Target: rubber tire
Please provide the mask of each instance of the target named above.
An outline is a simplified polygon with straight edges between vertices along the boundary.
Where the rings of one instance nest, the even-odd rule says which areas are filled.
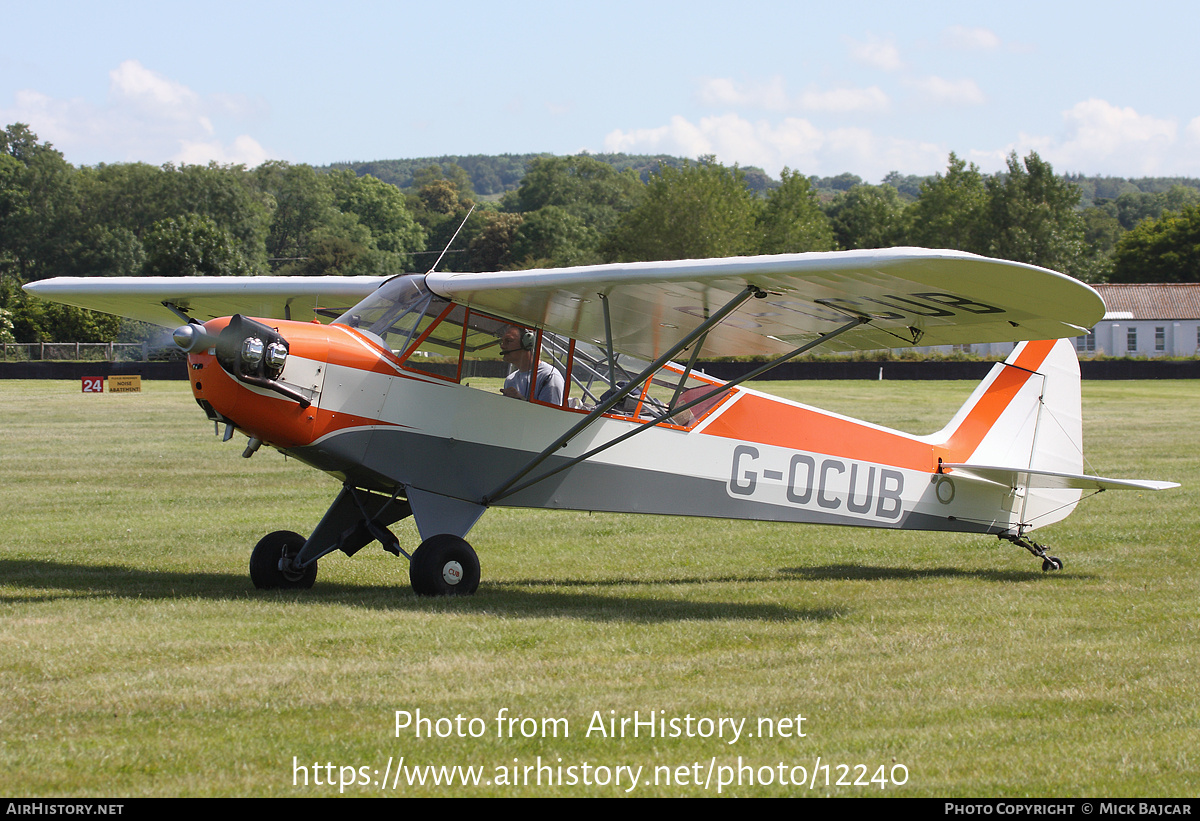
[[[471,545],[462,538],[449,534],[439,534],[426,539],[412,555],[410,563],[410,582],[415,594],[423,596],[472,596],[478,588],[481,574],[479,560]],[[444,571],[450,562],[457,562],[461,567],[461,580],[452,584],[445,578]]]
[[[256,589],[309,589],[313,587],[317,574],[317,563],[315,562],[306,567],[300,575],[283,573],[279,568],[279,560],[285,556],[295,556],[306,542],[306,538],[292,531],[276,531],[265,536],[257,543],[252,552],[250,560],[250,575]]]

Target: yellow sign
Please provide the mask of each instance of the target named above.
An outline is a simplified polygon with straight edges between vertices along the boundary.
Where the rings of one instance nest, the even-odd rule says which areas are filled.
[[[141,375],[131,375],[117,376],[113,375],[108,377],[108,391],[111,393],[120,393],[141,392]]]

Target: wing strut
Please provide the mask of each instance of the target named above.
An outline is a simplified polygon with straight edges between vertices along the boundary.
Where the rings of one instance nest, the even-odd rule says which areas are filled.
[[[651,376],[672,356],[696,338],[703,337],[711,327],[758,290],[755,286],[748,286],[747,290],[736,297],[711,318],[703,323],[682,342],[632,380],[620,393],[600,405],[579,423],[540,453],[496,490],[482,499],[481,504],[489,505],[548,478],[636,435],[739,384],[752,379],[785,362],[871,320],[867,316],[858,317],[751,371],[730,381],[714,387],[699,397],[678,407],[670,407],[658,415],[614,439],[518,485],[515,484],[556,450],[564,446],[574,437]]]
[[[480,503],[487,505],[514,492],[510,488],[552,454],[618,404],[681,351],[685,349],[719,323],[748,299],[766,292],[754,285],[749,285],[647,367],[636,377],[595,407],[586,417],[557,439],[491,493],[484,496]],[[612,356],[611,338],[609,338],[609,355]],[[544,476],[533,481],[540,481]]]
[[[617,371],[615,357],[612,340],[611,319],[607,293],[599,293],[598,295],[602,303],[605,328],[606,342],[606,351],[608,359],[608,372],[610,387],[611,391],[617,389],[616,375]]]

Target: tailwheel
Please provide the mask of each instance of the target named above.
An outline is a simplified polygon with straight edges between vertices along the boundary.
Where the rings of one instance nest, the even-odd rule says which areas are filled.
[[[412,555],[410,562],[410,582],[415,593],[425,596],[463,596],[472,595],[476,592],[480,579],[480,566],[478,558],[470,544],[460,537],[449,534],[439,534],[424,540]]]
[[[295,566],[295,560],[306,541],[305,537],[290,531],[276,531],[262,538],[253,549],[250,561],[250,576],[257,589],[311,589],[317,574],[317,561],[312,562],[301,569]]]
[[[1057,557],[1048,554],[1045,547],[1022,536],[1003,534],[999,537],[1005,539],[1016,545],[1024,548],[1037,557],[1043,559],[1042,568],[1043,572],[1057,571],[1063,569],[1063,562]]]
[[[1063,567],[1061,560],[1053,556],[1047,556],[1043,561],[1042,570],[1046,572],[1057,570],[1061,570]]]

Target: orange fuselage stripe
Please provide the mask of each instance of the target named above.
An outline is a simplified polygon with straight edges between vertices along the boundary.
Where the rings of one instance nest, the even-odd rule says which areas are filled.
[[[1049,341],[1029,343],[1012,367],[1005,368],[946,442],[940,445],[926,443],[904,434],[878,429],[853,420],[832,416],[818,410],[787,404],[768,397],[744,393],[702,432],[707,434],[795,450],[832,455],[853,460],[881,463],[915,470],[932,472],[936,470],[938,456],[947,461],[963,461],[975,449],[1037,368],[1041,366],[1055,343]]]

